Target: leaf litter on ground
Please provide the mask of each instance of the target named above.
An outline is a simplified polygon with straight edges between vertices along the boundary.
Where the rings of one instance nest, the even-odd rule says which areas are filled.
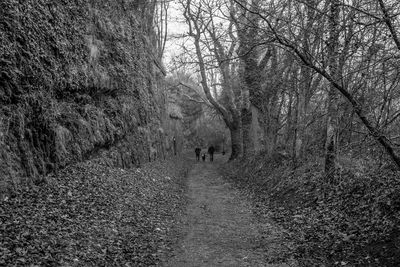
[[[184,209],[186,187],[185,180],[189,164],[182,158],[173,158],[172,160],[151,162],[138,169],[124,169],[112,167],[106,160],[96,159],[67,167],[55,175],[48,176],[45,183],[40,186],[21,188],[12,196],[2,199],[0,209],[1,232],[0,251],[0,266],[151,266],[159,264],[171,251],[176,240],[175,228],[177,221]]]
[[[290,161],[284,159],[268,158],[261,154],[256,158],[241,162],[228,163],[222,170],[226,179],[231,182],[252,199],[254,204],[254,212],[260,218],[272,218],[287,230],[288,238],[295,242],[291,252],[302,266],[400,266],[400,197],[400,173],[384,169],[366,169],[362,175],[355,175],[353,170],[343,170],[339,175],[337,183],[333,184],[326,183],[322,171],[322,167],[318,161],[309,160],[295,170],[290,166]]]

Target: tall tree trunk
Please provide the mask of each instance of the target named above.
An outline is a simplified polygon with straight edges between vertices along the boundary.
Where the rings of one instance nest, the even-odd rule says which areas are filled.
[[[304,155],[306,140],[306,124],[307,120],[306,115],[307,109],[304,102],[305,102],[304,95],[300,94],[299,97],[298,101],[297,116],[297,130],[295,145],[295,157],[299,160],[301,161]]]
[[[301,83],[299,88],[299,92],[297,100],[297,136],[295,144],[295,156],[299,161],[303,158],[307,142],[306,138],[307,138],[306,128],[307,122],[307,116],[308,112],[309,102],[311,87],[312,80],[311,71],[308,67],[302,65],[301,70]]]
[[[293,126],[290,129],[292,136],[291,144],[288,143],[288,146],[290,146],[290,152],[293,165],[294,169],[296,166],[296,161],[297,159],[296,150],[298,142],[298,128],[299,106],[299,100],[301,88],[301,83],[300,85],[298,81],[299,77],[299,69],[294,67],[293,71],[292,84],[293,84],[292,89],[294,96],[293,95],[292,114],[293,112],[292,118],[293,116],[292,122],[291,120]]]
[[[333,182],[335,170],[336,152],[337,154],[336,148],[338,116],[338,94],[333,84],[329,84],[328,103],[328,108],[326,128],[325,155],[325,172],[328,182]],[[330,0],[330,8],[329,25],[328,60],[329,73],[338,83],[338,49],[339,31],[338,27],[339,19],[339,0]]]
[[[241,113],[242,126],[243,148],[243,156],[247,158],[254,155],[255,151],[253,136],[251,132],[252,127],[252,110],[251,106],[254,101],[256,95],[259,96],[261,95],[261,87],[260,78],[257,76],[260,72],[255,59],[257,57],[252,52],[244,57],[244,72],[242,76],[243,84],[243,101]]]
[[[254,74],[258,72],[258,68],[255,60],[252,59],[253,55],[249,59],[250,55],[245,55],[243,62],[244,63],[243,72],[240,76],[243,84],[242,89],[242,101],[241,118],[242,130],[243,152],[243,157],[247,158],[254,155],[254,142],[253,137],[251,133],[252,120],[251,99],[254,98],[254,94],[258,93],[258,90],[260,90],[260,85],[255,78]]]
[[[312,95],[312,85],[313,79],[310,68],[303,63],[300,67],[300,80],[299,93],[297,101],[297,138],[295,144],[295,153],[296,159],[300,160],[304,157],[305,151],[306,146],[308,142],[307,126],[308,120],[308,115],[309,102]],[[309,3],[305,6],[306,10],[306,27],[303,31],[302,38],[302,46],[305,52],[310,54],[315,48],[318,44],[310,38],[311,32],[306,29],[311,29],[315,23],[316,7],[318,5],[318,1],[313,0],[306,3]],[[313,85],[318,87],[318,82]]]
[[[255,152],[253,136],[251,132],[252,127],[252,113],[251,104],[259,107],[260,96],[262,95],[261,70],[263,67],[258,65],[258,60],[259,56],[257,52],[253,47],[257,42],[257,26],[260,18],[253,12],[257,12],[259,8],[259,4],[260,0],[252,0],[250,6],[252,12],[244,12],[237,14],[239,15],[237,19],[235,19],[238,37],[240,44],[237,51],[241,58],[241,62],[243,66],[241,75],[240,76],[242,83],[242,108],[241,112],[243,145],[243,156],[247,158],[253,156]],[[248,1],[242,1],[243,5]],[[249,23],[253,26],[249,27]]]

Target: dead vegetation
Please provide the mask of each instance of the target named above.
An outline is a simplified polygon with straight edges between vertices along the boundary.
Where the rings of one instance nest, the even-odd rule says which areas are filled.
[[[399,228],[400,218],[400,175],[387,168],[380,167],[374,170],[372,162],[367,162],[370,167],[361,172],[360,169],[348,167],[337,172],[335,183],[326,183],[322,170],[322,162],[316,158],[310,159],[295,170],[291,166],[291,162],[284,157],[276,157],[268,158],[264,155],[260,155],[254,159],[246,162],[229,164],[223,168],[227,178],[252,196],[254,203],[254,211],[261,216],[269,214],[289,231],[291,239],[295,241],[294,255],[303,266],[396,266],[400,264],[398,256],[400,252],[400,232]]]
[[[185,178],[190,164],[182,159],[175,158],[169,161],[162,161],[150,163],[141,168],[123,169],[110,167],[111,163],[104,159],[97,159],[67,167],[58,174],[47,177],[47,181],[33,187],[21,188],[11,196],[1,199],[0,212],[0,234],[2,238],[0,245],[0,265],[5,266],[145,266],[158,264],[170,251],[178,236],[174,229],[185,202]]]

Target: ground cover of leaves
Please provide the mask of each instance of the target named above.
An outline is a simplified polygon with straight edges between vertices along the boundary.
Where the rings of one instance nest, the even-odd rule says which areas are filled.
[[[176,241],[176,219],[184,211],[186,184],[185,179],[190,163],[180,158],[149,163],[141,168],[125,169],[110,167],[105,160],[93,160],[68,167],[56,175],[47,177],[47,182],[39,186],[21,189],[14,194],[1,200],[0,213],[0,266],[151,266],[159,264],[170,253]]]
[[[363,172],[359,172],[355,170],[345,170],[338,174],[338,181],[333,184],[328,184],[322,172],[323,168],[319,162],[311,160],[294,170],[286,160],[277,158],[272,159],[262,155],[254,159],[243,162],[228,163],[223,169],[224,176],[253,199],[254,211],[260,219],[264,217],[271,217],[288,231],[290,239],[294,240],[293,254],[301,266],[400,266],[400,177],[399,173],[383,169],[368,169]]]

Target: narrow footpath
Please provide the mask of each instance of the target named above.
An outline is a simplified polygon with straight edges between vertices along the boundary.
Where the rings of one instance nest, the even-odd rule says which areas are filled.
[[[189,173],[188,182],[188,202],[183,238],[175,254],[166,265],[170,267],[219,266],[297,266],[292,260],[275,260],[286,249],[282,242],[282,231],[269,219],[257,220],[252,213],[251,203],[219,175],[217,169],[224,159],[217,157],[215,162],[198,162]]]

